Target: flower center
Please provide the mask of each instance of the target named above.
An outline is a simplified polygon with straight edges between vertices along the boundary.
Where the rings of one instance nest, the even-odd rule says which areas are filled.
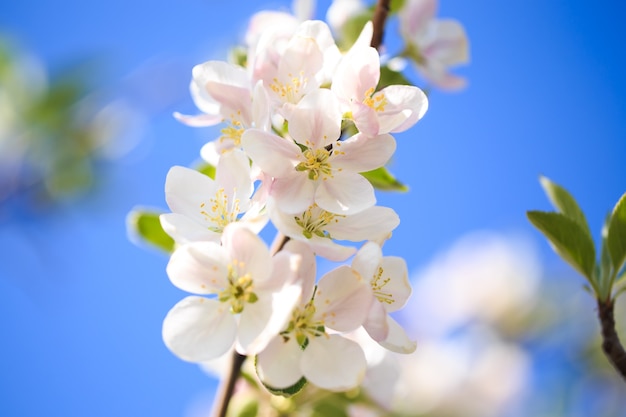
[[[286,329],[279,334],[283,337],[284,341],[288,341],[291,334],[296,338],[297,343],[304,348],[308,342],[308,337],[318,337],[326,334],[323,320],[314,320],[315,310],[312,300],[302,308],[299,307],[294,309],[291,320]]]
[[[233,259],[233,262],[228,265],[228,287],[219,293],[218,300],[222,302],[230,302],[230,309],[233,314],[241,313],[243,311],[245,303],[255,303],[258,299],[257,295],[253,292],[253,283],[252,276],[247,272],[243,274],[241,272],[244,268],[244,263]]]
[[[330,152],[324,148],[320,149],[306,149],[302,154],[305,160],[305,161],[299,163],[295,168],[298,172],[308,171],[308,178],[312,180],[316,180],[320,177],[320,173],[326,176],[332,176],[332,169],[329,162]]]
[[[287,82],[283,83],[276,78],[273,78],[270,88],[274,93],[278,95],[283,102],[296,103],[298,102],[302,95],[301,90],[307,84],[308,80],[301,71],[298,76],[293,76],[290,72],[289,77]]]
[[[379,267],[377,273],[373,278],[370,284],[373,291],[375,295],[379,302],[389,304],[393,304],[395,301],[392,293],[383,291],[383,288],[390,282],[391,278],[387,277],[386,279],[382,277],[384,271],[383,271],[382,267]]]
[[[340,218],[346,216],[331,213],[321,209],[316,205],[314,205],[302,213],[301,217],[296,216],[294,218],[296,222],[302,229],[303,235],[308,239],[312,238],[313,235],[324,238],[331,238],[330,233],[324,228],[329,224],[338,222]]]
[[[236,198],[229,205],[229,199],[223,188],[219,188],[214,197],[209,200],[209,204],[202,202],[200,205],[200,214],[210,223],[209,230],[220,234],[226,226],[231,223],[237,221],[238,214],[240,213],[240,201]]]
[[[385,93],[378,93],[374,94],[375,90],[373,86],[365,92],[364,96],[363,103],[378,112],[383,112],[385,109],[385,107],[388,103],[384,94]]]

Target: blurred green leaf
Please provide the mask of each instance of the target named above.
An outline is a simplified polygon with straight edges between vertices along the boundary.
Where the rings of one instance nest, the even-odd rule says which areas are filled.
[[[259,407],[258,402],[257,400],[253,398],[248,401],[238,410],[237,415],[239,417],[256,417],[258,413],[258,409]]]
[[[268,391],[275,395],[279,395],[287,398],[292,396],[300,392],[307,384],[307,380],[303,377],[297,382],[292,386],[285,388],[275,388],[268,385],[264,383],[263,384]]]
[[[583,229],[579,223],[561,213],[536,211],[528,211],[527,215],[530,222],[546,236],[552,245],[555,251],[567,262],[579,272],[588,279],[593,288],[598,292],[598,288],[594,272],[595,266],[595,251],[593,242],[589,236]]]
[[[620,199],[613,210],[609,224],[607,234],[607,244],[615,273],[619,272],[623,266],[626,259],[626,192]]]
[[[380,90],[388,86],[393,85],[413,85],[413,83],[406,78],[402,73],[391,69],[386,65],[381,66],[380,78],[379,83],[377,87],[379,91]]]
[[[406,1],[404,0],[391,0],[390,3],[390,15],[396,14],[397,13],[402,10]]]
[[[216,171],[216,167],[208,163],[204,162],[195,167],[195,169],[199,172],[204,174],[208,176],[212,179],[215,179]]]
[[[141,209],[135,209],[129,213],[127,223],[128,231],[135,237],[148,244],[166,252],[170,253],[174,250],[175,242],[162,228],[159,218],[160,213],[155,211],[149,211]]]
[[[588,224],[585,216],[574,198],[566,189],[555,183],[545,176],[540,176],[540,182],[548,198],[556,210],[578,223],[587,234],[591,236]]]
[[[372,9],[367,9],[367,10],[348,19],[341,29],[341,34],[338,40],[338,45],[341,50],[348,50],[352,46],[357,39],[366,23],[372,19]]]
[[[370,171],[361,173],[375,188],[386,191],[390,191],[407,192],[409,188],[404,184],[397,180],[385,167],[383,167]]]

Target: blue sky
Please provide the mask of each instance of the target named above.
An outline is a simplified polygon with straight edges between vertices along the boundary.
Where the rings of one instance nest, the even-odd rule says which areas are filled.
[[[95,85],[106,97],[124,97],[148,120],[139,148],[106,168],[101,186],[87,197],[64,203],[39,216],[2,213],[0,226],[0,416],[58,415],[63,416],[181,416],[196,402],[209,401],[215,382],[193,365],[182,362],[165,349],[160,336],[162,318],[184,294],[171,285],[165,273],[166,258],[155,251],[140,249],[126,239],[125,216],[136,204],[165,208],[163,186],[168,167],[193,163],[204,140],[211,139],[216,130],[199,131],[182,125],[171,118],[172,111],[193,112],[188,87],[192,66],[208,59],[225,59],[226,49],[240,38],[250,14],[263,8],[286,8],[289,2],[239,2],[233,11],[232,3],[191,0],[176,2],[120,1],[97,2],[24,0],[0,4],[0,33],[7,34],[38,56],[53,71],[80,57],[96,57],[102,64],[94,74]],[[597,238],[604,216],[626,189],[626,79],[623,75],[626,31],[623,2],[602,0],[593,4],[580,0],[558,1],[442,0],[439,16],[456,18],[465,25],[471,44],[471,65],[458,70],[470,80],[467,90],[454,94],[432,91],[428,113],[413,130],[397,136],[398,150],[390,169],[412,189],[409,194],[380,194],[378,203],[395,208],[402,221],[385,251],[406,258],[410,269],[416,269],[464,233],[482,228],[527,234],[540,247],[542,260],[550,265],[559,262],[525,218],[525,210],[550,208],[537,181],[541,173],[564,185],[577,197]],[[329,2],[318,2],[319,17]]]

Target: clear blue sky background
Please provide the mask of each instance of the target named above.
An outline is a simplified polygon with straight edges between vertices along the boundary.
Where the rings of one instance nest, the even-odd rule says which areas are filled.
[[[41,217],[12,215],[0,218],[0,416],[182,416],[193,402],[210,399],[215,382],[193,365],[180,361],[165,348],[160,337],[162,318],[184,294],[171,285],[165,273],[166,258],[154,251],[140,249],[127,240],[124,217],[136,204],[165,208],[163,186],[168,167],[193,163],[204,139],[211,139],[215,131],[199,131],[179,124],[170,116],[173,110],[194,111],[187,92],[192,66],[207,59],[224,59],[226,48],[239,40],[249,15],[263,8],[287,7],[289,2],[144,1],[20,0],[0,3],[0,28],[38,55],[52,70],[80,57],[98,57],[104,65],[93,75],[101,90],[126,97],[149,118],[149,127],[138,149],[125,159],[108,166],[101,187],[90,197],[62,205]],[[402,221],[385,252],[405,257],[411,269],[417,268],[464,233],[481,228],[528,233],[541,248],[544,262],[555,262],[555,256],[525,219],[525,210],[550,208],[536,179],[541,172],[567,187],[579,200],[597,236],[604,216],[626,189],[626,100],[624,3],[620,1],[546,0],[442,0],[439,17],[453,17],[465,24],[471,43],[471,65],[458,71],[469,78],[469,87],[460,94],[432,93],[428,115],[409,133],[398,135],[398,150],[390,169],[412,188],[409,194],[379,196],[380,204],[395,207]],[[320,18],[329,2],[319,1]]]

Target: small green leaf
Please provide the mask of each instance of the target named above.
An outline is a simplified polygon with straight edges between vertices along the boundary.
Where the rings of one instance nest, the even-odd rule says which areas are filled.
[[[413,85],[413,83],[406,78],[402,73],[391,69],[386,65],[381,66],[380,73],[380,79],[377,88],[379,91],[386,87],[392,85]]]
[[[396,179],[385,167],[382,167],[371,171],[361,173],[374,187],[380,190],[387,191],[408,192],[408,187]]]
[[[598,292],[598,288],[594,272],[595,266],[595,248],[592,240],[577,222],[561,213],[534,211],[528,211],[527,215],[530,222],[546,236],[557,253],[567,262],[579,272],[588,279],[593,288]]]
[[[247,401],[246,401],[237,412],[237,417],[256,417],[258,413],[259,405],[257,400],[255,399],[251,399]]]
[[[585,215],[571,194],[564,188],[544,176],[540,176],[540,182],[548,198],[556,210],[578,223],[587,234],[591,235]]]
[[[372,19],[372,10],[365,10],[365,11],[349,18],[342,27],[340,36],[337,42],[341,50],[348,50],[358,38],[366,23]]]
[[[206,175],[212,179],[215,179],[216,171],[216,167],[208,163],[204,162],[194,167],[197,171]]]
[[[159,218],[160,213],[155,211],[149,211],[142,209],[135,209],[128,214],[127,221],[127,229],[131,238],[135,238],[141,241],[166,252],[171,253],[174,249],[175,242],[162,228]]]
[[[624,265],[626,261],[626,193],[620,198],[613,211],[609,223],[607,235],[607,244],[613,265],[615,273],[618,273]]]
[[[279,395],[288,398],[300,392],[307,384],[307,380],[303,377],[297,382],[292,386],[285,388],[275,388],[263,383],[264,387],[271,393],[275,395]]]

